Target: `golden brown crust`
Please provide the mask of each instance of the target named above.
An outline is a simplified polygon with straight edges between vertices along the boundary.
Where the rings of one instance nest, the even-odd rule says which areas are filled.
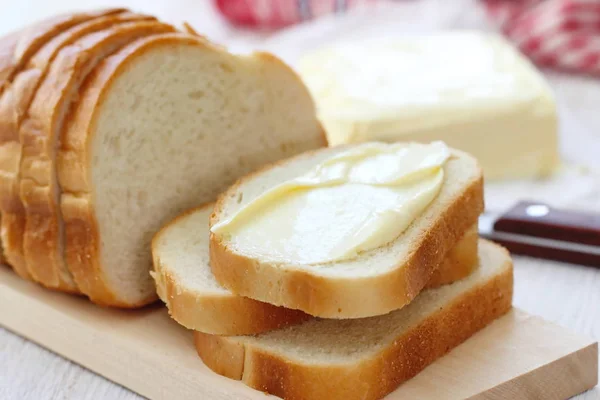
[[[312,317],[300,311],[275,306],[240,296],[226,296],[212,295],[199,296],[189,292],[181,292],[178,281],[168,271],[161,268],[160,260],[155,258],[154,264],[155,268],[154,274],[158,295],[166,304],[172,318],[185,327],[217,335],[240,335],[261,333],[293,325],[307,320]]]
[[[2,92],[6,83],[10,81],[11,76],[18,67],[20,61],[15,56],[15,49],[17,46],[21,37],[26,31],[26,29],[18,31],[14,31],[4,35],[0,39],[0,95]]]
[[[141,21],[119,24],[108,29],[91,33],[69,46],[62,48],[38,90],[29,108],[27,117],[21,125],[20,136],[23,151],[20,170],[20,195],[25,207],[26,221],[23,242],[24,255],[28,266],[45,266],[34,270],[38,272],[48,272],[41,282],[62,291],[78,291],[74,281],[65,281],[59,271],[66,271],[60,227],[61,219],[60,206],[54,193],[58,191],[55,159],[58,137],[72,101],[76,99],[79,87],[90,72],[105,57],[139,37],[166,32],[175,31],[172,26],[154,21]]]
[[[161,261],[157,243],[170,228],[189,215],[213,207],[213,203],[208,203],[183,213],[161,229],[154,237],[152,243],[152,251],[154,270],[152,274],[155,281],[158,295],[167,306],[171,317],[186,328],[216,335],[244,335],[261,333],[300,323],[312,317],[300,311],[284,308],[233,294],[210,294],[189,290],[171,269]],[[478,243],[477,227],[473,226],[462,237],[456,247],[451,250],[426,286],[426,288],[434,288],[466,277],[475,269],[478,263],[477,247]]]
[[[0,39],[0,94],[2,103],[10,103],[12,99],[4,98],[4,90],[12,82],[13,78],[27,63],[32,56],[47,42],[57,35],[75,25],[100,16],[114,14],[126,11],[121,8],[114,8],[85,13],[74,13],[63,14],[39,21],[18,32],[14,32]],[[30,274],[23,256],[22,244],[23,222],[18,200],[16,205],[6,204],[0,199],[0,208],[3,213],[18,213],[14,215],[9,215],[2,219],[2,238],[4,251],[8,261],[18,274],[23,278],[30,279]],[[18,199],[18,189],[9,185],[4,185],[4,175],[0,175],[0,193],[12,195]],[[4,154],[0,155],[0,165],[4,166],[8,163],[14,164],[13,148],[8,148]],[[0,123],[12,123],[12,114],[0,116]],[[4,143],[6,131],[0,126],[0,140]]]
[[[186,42],[197,44],[206,45],[201,39],[187,34],[178,34],[172,33],[153,36],[135,41],[112,56],[105,59],[86,81],[85,86],[80,92],[81,96],[76,111],[69,116],[70,120],[67,129],[63,129],[57,158],[59,179],[63,194],[61,198],[61,208],[65,225],[66,253],[67,263],[80,289],[94,302],[102,305],[126,308],[136,308],[154,301],[157,297],[153,295],[135,304],[123,302],[107,284],[102,265],[99,233],[93,203],[93,189],[89,176],[92,151],[90,147],[92,142],[91,128],[95,122],[95,113],[107,90],[129,62],[145,54],[156,46]]]
[[[24,259],[22,250],[23,242],[22,240],[23,236],[24,221],[18,220],[22,215],[3,212],[1,221],[2,243],[5,257],[8,263],[21,278],[30,280],[32,279]]]
[[[45,77],[50,64],[60,49],[72,43],[76,40],[87,34],[107,28],[121,22],[155,18],[138,14],[123,12],[111,12],[107,15],[84,21],[68,29],[48,40],[30,59],[25,68],[14,77],[12,84],[8,85],[0,101],[0,157],[4,162],[0,164],[0,203],[4,204],[7,216],[5,224],[7,235],[11,241],[18,241],[13,245],[9,247],[12,252],[19,252],[23,258],[23,235],[25,231],[25,213],[18,190],[19,184],[22,153],[19,131],[20,125],[40,84]],[[29,273],[34,280],[47,287],[70,292],[79,292],[71,280],[66,281],[62,275],[66,272],[55,270],[56,264],[34,262],[28,259],[25,252],[25,262]]]
[[[211,269],[218,282],[235,293],[272,304],[301,310],[311,315],[326,318],[358,318],[383,314],[400,308],[407,304],[424,288],[437,266],[441,264],[446,253],[457,244],[461,236],[476,222],[484,207],[482,172],[478,165],[477,177],[470,181],[459,195],[450,202],[427,231],[423,232],[413,243],[407,259],[384,274],[356,279],[345,277],[326,277],[315,274],[306,269],[295,268],[283,269],[278,265],[262,262],[230,250],[225,242],[211,232],[210,237],[210,251]],[[210,220],[211,226],[216,222],[226,200],[234,194],[242,184],[269,169],[277,167],[297,158],[308,157],[321,150],[317,150],[274,163],[240,179],[219,197]],[[463,157],[471,157],[462,152],[453,151]],[[272,282],[277,282],[278,288],[272,287]]]
[[[183,28],[183,32],[185,32],[191,35],[196,36],[203,39],[206,39],[206,37],[197,31],[186,21],[185,20],[182,24]]]
[[[5,258],[4,248],[3,244],[1,240],[1,235],[0,237],[0,264],[6,264],[8,265],[6,257]],[[1,226],[1,213],[0,215],[0,228]]]
[[[497,318],[508,312],[512,306],[513,279],[512,264],[507,253],[504,249],[506,266],[501,274],[465,293],[455,301],[431,315],[395,340],[390,345],[372,357],[352,364],[332,365],[310,365],[272,353],[255,344],[247,346],[240,338],[216,336],[195,332],[194,337],[197,352],[207,366],[216,372],[231,378],[241,380],[250,387],[287,399],[321,398],[350,400],[355,399],[378,399],[393,391],[402,383],[416,375],[430,364],[463,342]]]
[[[439,266],[432,274],[424,289],[435,288],[457,281],[468,276],[477,268],[478,262],[478,227],[477,224],[470,228],[462,237],[459,241],[446,255],[443,261]]]
[[[218,374],[236,380],[242,380],[245,356],[245,346],[234,341],[228,341],[222,336],[207,334],[199,332],[195,332],[194,339],[196,350],[206,365]]]
[[[123,8],[112,8],[83,13],[67,13],[58,15],[42,20],[37,21],[27,27],[17,32],[12,32],[0,38],[0,82],[10,81],[15,73],[18,72],[27,61],[43,44],[56,35],[74,25],[99,16],[112,14],[127,11]],[[0,84],[0,89],[4,86]]]

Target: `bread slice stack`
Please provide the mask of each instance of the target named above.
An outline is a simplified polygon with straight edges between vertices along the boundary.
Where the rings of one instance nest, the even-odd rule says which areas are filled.
[[[327,145],[324,133],[316,118],[312,98],[294,71],[271,54],[234,55],[188,29],[180,30],[151,16],[120,8],[55,16],[0,39],[0,199],[2,248],[8,262],[19,275],[51,289],[84,295],[99,305],[128,308],[141,307],[158,299],[150,271],[152,265],[150,243],[153,235],[163,225],[190,207],[213,200],[237,178],[266,164]]]
[[[328,147],[309,92],[293,70],[271,54],[234,55],[186,27],[183,31],[149,16],[120,8],[52,17],[0,39],[0,236],[5,257],[17,274],[50,289],[81,295],[100,305],[136,309],[161,298],[175,321],[193,331],[198,356],[215,372],[277,396],[294,399],[379,399],[510,309],[512,300],[512,263],[507,251],[477,237],[477,220],[483,209],[483,176],[477,161],[466,153],[450,149],[442,166],[415,172],[402,184],[410,185],[432,172],[438,184],[414,210],[394,211],[394,223],[373,215],[387,230],[400,231],[379,244],[339,259],[308,262],[321,244],[299,231],[299,240],[314,243],[284,261],[239,241],[239,236],[222,233],[216,228],[243,211],[271,189],[282,187],[314,168],[372,144]],[[294,220],[294,215],[284,219],[270,218],[256,236],[284,249],[290,244],[277,230]],[[316,223],[330,233],[343,232],[346,225],[325,223],[339,213],[318,213],[323,205],[315,201],[307,208],[323,218]],[[345,204],[356,201],[368,208],[360,185],[355,185]],[[281,203],[276,197],[267,210],[280,210]],[[388,163],[373,176],[386,175]]]
[[[377,248],[359,253],[351,259],[320,264],[311,264],[277,261],[242,245],[234,236],[212,229],[241,210],[249,209],[254,200],[329,159],[361,145],[355,145],[310,151],[267,166],[240,179],[221,194],[217,202],[190,209],[163,227],[152,241],[153,275],[158,293],[175,321],[194,332],[196,350],[206,365],[215,372],[232,379],[240,380],[252,388],[288,399],[380,399],[509,310],[512,305],[513,276],[511,259],[507,251],[498,245],[478,238],[476,221],[483,209],[482,172],[476,160],[465,153],[453,149],[443,168],[444,180],[437,196],[396,239]],[[272,220],[273,225],[284,225],[286,221]],[[268,207],[277,208],[282,204],[275,201]]]

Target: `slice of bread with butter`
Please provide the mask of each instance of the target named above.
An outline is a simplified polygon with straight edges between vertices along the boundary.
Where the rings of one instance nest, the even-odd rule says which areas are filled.
[[[550,88],[535,67],[508,42],[498,35],[480,32],[453,31],[434,34],[340,43],[305,54],[298,62],[298,70],[315,98],[319,115],[332,145],[370,141],[422,141],[442,140],[450,146],[467,152],[479,159],[487,179],[527,178],[550,174],[559,162],[556,105]]]
[[[474,158],[460,151],[450,149],[439,141],[428,144],[408,143],[389,144],[374,142],[357,145],[334,147],[311,152],[274,164],[241,179],[220,196],[210,221],[210,265],[217,281],[234,293],[278,306],[301,310],[315,316],[327,318],[357,318],[383,314],[407,305],[425,286],[444,257],[476,221],[483,210],[483,181],[481,169]]]
[[[169,310],[171,317],[186,328],[217,335],[240,335],[261,333],[306,321],[310,316],[300,311],[277,306],[236,295],[219,285],[212,274],[209,264],[209,237],[208,224],[214,205],[210,203],[182,214],[164,227],[155,236],[152,243],[152,252],[154,269],[151,273],[156,283],[158,294]],[[477,226],[472,226],[463,236],[455,247],[450,250],[425,287],[433,288],[459,280],[471,274],[478,264],[478,237]]]
[[[425,290],[410,304],[404,308],[381,316],[361,319],[343,320],[312,319],[299,325],[259,335],[239,336],[217,336],[195,332],[195,344],[198,353],[206,365],[218,374],[241,381],[258,390],[287,399],[316,399],[371,400],[380,399],[493,321],[511,309],[513,286],[513,272],[511,259],[507,251],[497,245],[481,240],[479,246],[479,268],[465,279],[436,289]],[[460,373],[456,382],[460,385]]]

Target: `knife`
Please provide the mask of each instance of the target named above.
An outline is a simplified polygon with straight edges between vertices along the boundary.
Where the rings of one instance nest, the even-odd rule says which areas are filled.
[[[591,266],[600,267],[600,214],[554,208],[541,202],[520,201],[507,211],[503,213],[484,212],[479,219],[479,232],[480,236],[498,243],[507,248],[511,253],[545,259]]]

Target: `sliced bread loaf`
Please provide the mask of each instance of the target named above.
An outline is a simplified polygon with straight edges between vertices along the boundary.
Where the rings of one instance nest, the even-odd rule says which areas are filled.
[[[0,99],[0,129],[2,133],[0,140],[0,158],[11,162],[0,164],[0,204],[10,205],[4,208],[5,219],[4,228],[7,237],[12,238],[8,241],[14,245],[10,247],[10,252],[23,254],[23,246],[18,244],[25,232],[25,215],[19,194],[19,169],[22,157],[22,150],[19,134],[20,123],[26,116],[31,102],[40,84],[44,80],[51,63],[61,49],[88,34],[99,31],[117,24],[129,21],[155,19],[151,17],[127,12],[121,12],[85,21],[66,30],[51,39],[32,56],[27,64],[15,77],[11,85],[6,88]],[[74,292],[76,286],[66,270],[58,270],[52,269],[58,264],[34,262],[26,258],[25,262],[29,272],[34,279],[45,286]],[[61,267],[65,265],[58,263]]]
[[[412,302],[404,308],[382,316],[361,319],[341,320],[312,319],[299,325],[254,336],[216,336],[198,332],[194,333],[197,352],[207,366],[217,373],[243,382],[252,388],[288,399],[328,399],[359,400],[380,399],[491,322],[511,309],[513,285],[512,263],[507,251],[491,242],[481,241],[479,245],[480,266],[473,274],[464,279],[437,289],[425,290]]]
[[[39,21],[20,31],[12,33],[0,38],[0,103],[9,103],[13,100],[3,95],[4,90],[11,85],[14,77],[29,61],[32,56],[43,46],[54,37],[64,31],[76,25],[101,16],[121,13],[126,10],[119,8],[88,12],[63,14]],[[11,216],[7,217],[3,215],[0,236],[4,253],[9,263],[22,278],[31,278],[22,253],[22,232],[11,229],[12,223]],[[0,170],[11,170],[15,162],[12,149],[8,148],[0,153]],[[15,193],[15,188],[5,187],[4,180],[0,173],[0,210],[11,209],[12,205],[2,198],[4,193]],[[11,132],[6,133],[4,128],[0,126],[0,142],[11,141],[4,136],[11,137]],[[1,117],[3,123],[11,123],[13,116],[9,115],[5,121],[6,116]]]
[[[275,305],[300,310],[312,315],[327,318],[356,318],[384,314],[408,304],[424,287],[449,250],[455,246],[468,229],[476,223],[483,208],[483,180],[480,167],[474,158],[460,151],[452,151],[450,158],[445,162],[443,180],[439,193],[421,214],[417,216],[403,233],[391,242],[377,248],[360,253],[352,259],[326,263],[304,264],[259,258],[252,254],[252,249],[237,246],[234,235],[211,233],[210,246],[211,269],[220,284],[235,293]],[[270,188],[303,174],[311,168],[348,147],[333,147],[298,156],[273,165],[241,179],[220,196],[210,223],[211,227],[226,219]]]
[[[208,221],[214,207],[212,203],[191,210],[179,216],[160,230],[154,237],[152,244],[152,252],[154,269],[151,273],[155,281],[159,296],[166,305],[172,318],[187,328],[207,333],[222,335],[244,335],[264,332],[299,323],[310,317],[301,311],[277,306],[236,295],[219,285],[212,274],[209,264],[209,240]],[[478,239],[476,227],[471,227],[459,242],[447,255],[426,286],[433,288],[462,278],[470,274],[478,264],[478,255],[477,251]]]
[[[156,299],[156,289],[149,272],[152,264],[150,248],[152,237],[161,227],[182,212],[198,204],[212,200],[237,178],[267,163],[326,145],[322,129],[316,118],[313,102],[305,87],[292,70],[272,55],[260,53],[249,56],[235,56],[201,38],[185,34],[170,34],[138,40],[102,62],[81,90],[81,98],[62,137],[58,160],[60,184],[63,192],[61,200],[66,235],[68,264],[80,289],[97,303],[123,307],[141,306]]]
[[[19,133],[22,146],[22,155],[19,173],[20,196],[25,210],[25,224],[23,246],[26,263],[32,266],[41,266],[37,269],[47,268],[58,277],[57,289],[68,291],[78,291],[77,287],[66,265],[64,255],[64,233],[59,201],[60,197],[55,162],[59,138],[73,101],[77,100],[80,86],[95,66],[108,56],[135,39],[155,34],[174,32],[175,28],[170,25],[151,20],[145,21],[127,22],[84,36],[70,45],[61,49],[36,93],[34,98],[20,127]]]

